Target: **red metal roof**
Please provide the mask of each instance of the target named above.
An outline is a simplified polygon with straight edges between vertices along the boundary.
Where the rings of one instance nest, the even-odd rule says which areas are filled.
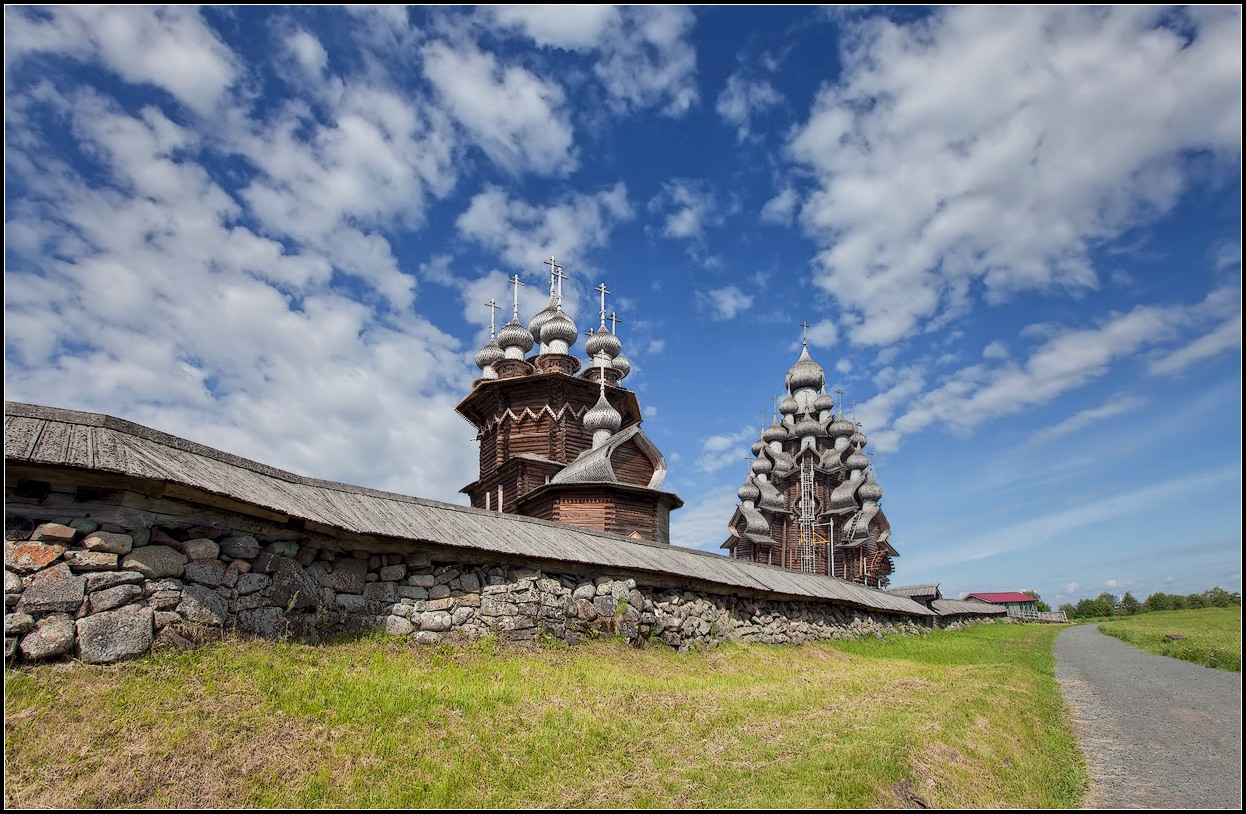
[[[1037,602],[1034,597],[1024,593],[1018,592],[995,592],[991,593],[972,593],[967,595],[965,599],[972,598],[976,598],[993,604],[1012,603]]]

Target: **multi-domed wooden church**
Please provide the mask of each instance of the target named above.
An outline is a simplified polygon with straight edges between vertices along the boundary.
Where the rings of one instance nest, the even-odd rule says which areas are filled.
[[[786,375],[786,392],[769,426],[764,428],[751,450],[755,458],[745,481],[736,493],[741,502],[729,523],[731,535],[722,545],[733,558],[777,565],[797,571],[830,575],[876,587],[885,587],[893,570],[892,558],[899,555],[890,543],[890,526],[879,504],[883,493],[862,450],[868,442],[859,425],[844,416],[842,398],[836,416],[834,399],[825,392],[825,370],[812,359],[805,343],[799,357]]]
[[[499,330],[491,326],[490,339],[475,355],[482,374],[456,410],[477,428],[480,445],[480,477],[462,489],[474,507],[529,516],[669,544],[669,512],[684,505],[675,494],[660,489],[667,470],[663,456],[641,429],[641,413],[635,394],[620,384],[631,370],[606,309],[604,282],[597,290],[600,294],[599,326],[586,338],[587,367],[571,352],[580,332],[562,305],[562,268],[551,257],[549,304],[525,325],[519,318],[518,275],[511,279],[514,290],[512,319]],[[741,503],[728,525],[732,534],[723,545],[731,557],[883,587],[893,571],[889,524],[879,505],[882,493],[863,451],[866,436],[825,391],[825,371],[810,356],[806,345],[787,375],[787,395],[753,447],[751,471],[738,493]]]
[[[480,445],[480,477],[461,490],[469,496],[472,506],[529,516],[669,544],[669,511],[684,505],[677,496],[660,488],[667,472],[663,456],[640,428],[641,413],[635,394],[619,384],[631,371],[618,337],[607,325],[604,282],[598,289],[601,296],[600,324],[584,343],[591,363],[581,372],[581,361],[570,353],[579,333],[573,319],[562,309],[562,268],[552,259],[549,304],[525,326],[518,317],[518,275],[511,279],[515,290],[512,318],[475,355],[483,375],[456,409],[477,428]],[[525,358],[534,347],[538,353]]]

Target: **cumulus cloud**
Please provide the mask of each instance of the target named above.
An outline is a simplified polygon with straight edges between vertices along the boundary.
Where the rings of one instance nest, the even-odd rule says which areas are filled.
[[[720,288],[696,292],[696,302],[699,308],[709,312],[710,317],[718,322],[733,319],[745,310],[752,306],[755,297],[744,293],[736,286],[728,286]]]
[[[1191,172],[1184,157],[1198,150],[1234,165],[1241,160],[1241,11],[1234,8],[1163,9],[1156,7],[960,7],[942,8],[920,23],[901,26],[879,15],[858,19],[845,29],[843,78],[822,88],[808,117],[790,139],[791,156],[819,179],[817,188],[802,200],[800,216],[805,231],[824,245],[816,260],[815,278],[847,314],[853,342],[885,345],[967,311],[978,289],[992,302],[1026,290],[1087,290],[1100,284],[1091,253],[1097,244],[1166,212],[1179,200]]]
[[[127,82],[152,85],[162,88],[195,113],[206,116],[215,110],[241,73],[237,58],[207,25],[196,8],[181,6],[124,6],[70,5],[22,8],[5,6],[5,59],[7,67],[32,54],[40,52],[71,56],[84,61],[97,60]]]
[[[504,189],[492,185],[474,196],[467,208],[456,220],[457,231],[493,252],[508,265],[519,270],[533,269],[535,264],[552,254],[579,263],[588,252],[605,244],[616,226],[632,219],[634,215],[624,182],[619,183],[594,193],[575,193],[559,196],[556,203],[540,206],[514,198]]]
[[[727,212],[707,182],[699,179],[674,179],[664,183],[661,190],[648,204],[649,211],[659,214],[662,219],[661,233],[666,237],[689,240],[704,240],[707,229],[721,225],[725,220]]]
[[[783,226],[788,226],[792,224],[799,204],[799,196],[795,189],[790,186],[783,189],[763,206],[761,213],[761,217],[763,221]]]
[[[455,120],[469,132],[480,149],[498,166],[511,173],[530,171],[543,175],[566,176],[577,166],[569,117],[564,108],[565,96],[559,85],[543,80],[521,66],[500,64],[497,57],[468,43],[451,44],[439,40],[427,44],[421,51],[425,72]]]
[[[616,111],[623,112],[656,107],[665,115],[678,116],[686,112],[698,98],[695,76],[696,51],[687,39],[695,21],[690,9],[675,6],[495,6],[481,10],[495,25],[525,34],[539,45],[586,53],[594,57],[592,71],[606,93],[606,100]]]
[[[707,492],[672,515],[671,524],[671,539],[681,546],[721,553],[720,546],[727,539],[729,522],[738,503],[735,486],[722,486]]]
[[[757,79],[752,79],[737,73],[729,77],[725,87],[719,96],[716,107],[718,114],[728,123],[736,127],[738,140],[743,141],[749,138],[751,120],[756,116],[777,105],[782,101],[782,97],[768,81]]]

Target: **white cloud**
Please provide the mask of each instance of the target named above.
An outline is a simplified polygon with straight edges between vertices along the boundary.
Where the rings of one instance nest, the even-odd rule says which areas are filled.
[[[826,348],[834,346],[838,339],[838,330],[834,322],[830,319],[824,319],[808,327],[806,334],[806,338],[809,344],[815,347]]]
[[[458,231],[495,253],[507,264],[519,270],[528,269],[553,254],[570,262],[582,262],[581,258],[591,250],[605,245],[614,227],[633,218],[634,213],[628,201],[626,184],[620,182],[596,193],[576,193],[558,196],[558,203],[543,207],[513,198],[503,188],[491,186],[473,197],[468,207],[456,220]],[[567,273],[574,273],[569,264]]]
[[[724,486],[711,490],[671,515],[671,542],[676,545],[721,553],[720,547],[729,535],[728,524],[737,505],[736,487]]]
[[[757,436],[757,429],[750,427],[746,427],[735,432],[708,436],[700,441],[701,452],[695,463],[697,470],[706,473],[714,473],[736,462],[743,463],[749,456],[749,445]]]
[[[1242,334],[1242,315],[1238,313],[1212,331],[1175,350],[1155,359],[1149,366],[1149,372],[1159,375],[1169,375],[1182,372],[1193,364],[1226,351],[1241,348]]]
[[[304,71],[311,77],[319,77],[328,65],[328,55],[320,41],[312,34],[304,29],[296,29],[286,39],[286,46]]]
[[[961,7],[941,8],[923,23],[900,26],[879,15],[861,19],[846,28],[843,79],[822,88],[809,117],[789,142],[792,156],[818,176],[820,186],[802,202],[803,227],[825,247],[817,258],[815,279],[851,317],[854,342],[883,345],[967,311],[979,282],[990,302],[1033,289],[1082,290],[1099,285],[1090,250],[1097,244],[1169,210],[1181,196],[1189,171],[1183,161],[1186,151],[1204,151],[1234,164],[1241,159],[1241,9],[1208,7],[1172,11],[1154,7]]]
[[[741,141],[748,139],[751,133],[750,124],[753,117],[764,112],[782,101],[781,97],[771,84],[763,80],[749,79],[736,72],[729,78],[718,99],[716,109],[719,115],[726,121],[737,128],[737,138]]]
[[[532,172],[544,175],[565,176],[577,167],[568,112],[563,109],[565,97],[561,88],[516,65],[501,65],[496,57],[467,43],[451,44],[435,40],[421,49],[425,73],[439,93],[449,112],[470,134],[474,141],[495,164],[510,173]]]
[[[846,358],[840,358],[835,365],[835,370],[841,374],[846,375],[850,374],[853,368],[852,362]]]
[[[664,183],[661,190],[648,204],[649,211],[663,214],[662,235],[677,239],[703,240],[707,228],[719,226],[725,221],[726,212],[719,203],[713,191],[705,181],[693,179],[675,179]]]
[[[1001,340],[994,340],[985,347],[982,352],[982,357],[986,359],[996,360],[1008,358],[1009,352],[1006,344]]]
[[[241,73],[236,56],[217,37],[195,8],[182,6],[116,6],[76,5],[43,7],[37,10],[5,6],[5,67],[33,53],[51,52],[88,60],[97,59],[127,82],[160,86],[197,114],[206,116],[216,108]]]
[[[1035,434],[1033,443],[1044,443],[1074,432],[1092,424],[1130,412],[1146,404],[1147,399],[1131,396],[1124,396],[1094,408],[1083,410],[1053,426],[1045,429]]]
[[[699,308],[709,311],[711,318],[718,321],[723,321],[733,319],[743,311],[751,307],[754,300],[753,296],[745,294],[735,286],[727,286],[722,288],[696,292],[696,301]]]
[[[604,88],[609,104],[619,112],[658,107],[665,115],[678,116],[687,111],[698,97],[695,79],[696,53],[687,38],[695,21],[690,9],[675,6],[493,6],[481,11],[497,26],[517,31],[529,37],[539,45],[593,54],[593,72]]]
[[[666,343],[664,339],[654,339],[649,341],[646,348],[646,353],[655,355],[664,352]]]
[[[783,189],[763,206],[761,213],[761,217],[763,221],[785,226],[792,224],[799,202],[799,196],[795,189],[789,186]]]

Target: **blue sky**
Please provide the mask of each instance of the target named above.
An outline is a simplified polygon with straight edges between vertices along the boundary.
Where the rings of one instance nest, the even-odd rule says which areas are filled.
[[[298,473],[454,502],[475,473],[474,430],[452,410],[478,373],[471,358],[488,333],[487,299],[510,300],[505,278],[520,273],[524,321],[544,304],[551,253],[565,266],[567,308],[582,330],[596,327],[596,285],[605,281],[650,435],[669,459],[668,486],[687,502],[672,518],[674,543],[717,551],[746,473],[745,455],[798,353],[805,320],[812,352],[863,424],[899,552],[895,584],[940,580],[945,594],[1032,588],[1054,603],[1101,593],[1241,589],[1241,7],[984,8],[640,7],[187,8],[5,7],[5,398],[113,414]]]

